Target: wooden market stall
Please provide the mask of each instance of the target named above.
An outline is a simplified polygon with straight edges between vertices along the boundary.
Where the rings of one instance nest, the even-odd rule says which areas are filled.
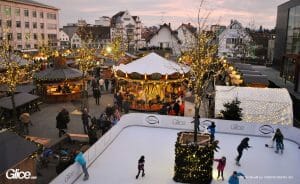
[[[184,94],[185,88],[183,84],[189,72],[189,68],[185,66],[179,64],[173,61],[168,60],[154,53],[151,53],[146,56],[139,59],[135,60],[130,63],[125,65],[121,64],[113,68],[114,74],[117,80],[117,88],[119,93],[123,94],[124,99],[128,100],[131,103],[130,108],[135,110],[150,111],[159,111],[164,103],[172,102],[181,95]]]
[[[82,81],[83,77],[82,72],[74,68],[68,67],[64,58],[58,56],[55,60],[53,68],[49,68],[38,73],[34,77],[35,81],[37,85],[37,90],[40,95],[44,97],[47,102],[61,102],[74,100],[80,98],[82,89]]]

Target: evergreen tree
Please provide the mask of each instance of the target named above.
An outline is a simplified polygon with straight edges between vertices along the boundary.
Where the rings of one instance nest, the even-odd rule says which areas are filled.
[[[235,99],[231,102],[225,103],[224,105],[225,109],[223,110],[221,110],[222,116],[223,114],[223,119],[230,120],[242,120],[242,108],[240,108],[240,103],[241,103],[237,98]]]

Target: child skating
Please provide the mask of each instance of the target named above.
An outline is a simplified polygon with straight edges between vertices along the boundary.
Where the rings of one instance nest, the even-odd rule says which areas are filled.
[[[220,175],[221,175],[223,182],[224,180],[223,172],[226,164],[226,157],[223,156],[221,159],[214,159],[214,161],[218,162],[217,171],[218,169],[218,175],[217,179],[219,179]]]
[[[143,156],[142,155],[138,161],[138,174],[136,175],[136,179],[138,179],[140,173],[142,170],[142,177],[146,176],[145,175],[144,170],[145,157]]]

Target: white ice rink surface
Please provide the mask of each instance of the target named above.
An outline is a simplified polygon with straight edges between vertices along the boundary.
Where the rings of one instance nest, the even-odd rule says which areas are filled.
[[[177,136],[177,130],[157,128],[135,127],[130,127],[123,130],[119,136],[114,141],[98,158],[88,169],[90,176],[89,181],[83,181],[83,175],[74,183],[95,184],[133,184],[137,183],[150,184],[173,184],[177,183],[172,180],[174,167],[174,147]],[[273,149],[265,147],[265,143],[269,143],[269,139],[258,137],[250,137],[249,144],[253,147],[245,151],[241,160],[241,168],[235,165],[234,159],[237,155],[236,147],[245,136],[223,134],[216,133],[216,139],[220,141],[219,145],[221,149],[215,153],[215,158],[219,158],[226,155],[227,160],[224,175],[226,181],[216,180],[217,173],[216,172],[217,163],[214,164],[214,179],[212,184],[228,183],[228,179],[231,173],[235,170],[242,172],[248,177],[246,180],[240,177],[240,184],[300,184],[300,174],[299,170],[300,162],[300,151],[297,145],[288,141],[284,141],[285,147],[283,155],[274,153]],[[137,172],[137,164],[138,160],[141,155],[145,155],[145,178],[134,179]]]

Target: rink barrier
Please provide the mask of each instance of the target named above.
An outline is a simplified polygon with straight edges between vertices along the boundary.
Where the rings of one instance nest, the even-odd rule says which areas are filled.
[[[120,121],[113,127],[93,145],[83,154],[87,162],[88,167],[101,155],[118,136],[125,128],[133,126],[140,126],[156,128],[164,128],[181,130],[185,131],[189,131],[194,129],[193,119],[190,117],[170,116],[166,116],[153,114],[131,113],[132,114],[123,115]],[[220,133],[241,135],[248,136],[271,137],[272,133],[278,128],[280,128],[286,140],[293,142],[300,146],[300,129],[289,126],[274,125],[266,123],[265,124],[257,123],[247,123],[239,121],[232,121],[217,119],[201,119],[200,127],[200,131],[207,131],[206,127],[210,125],[213,120],[216,125],[216,133]],[[75,182],[82,175],[82,170],[79,164],[74,163],[65,170],[59,175],[50,182],[52,184],[70,184]]]

